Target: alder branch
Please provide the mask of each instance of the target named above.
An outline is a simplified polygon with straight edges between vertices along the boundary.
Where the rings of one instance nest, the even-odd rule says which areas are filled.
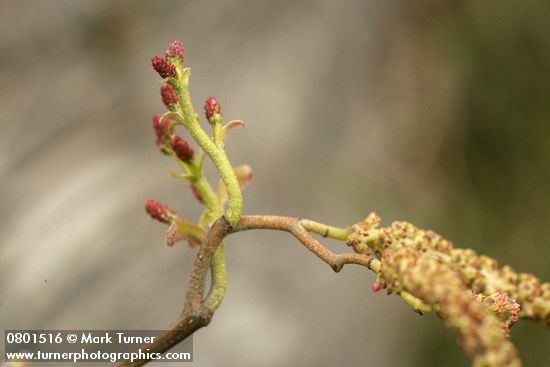
[[[345,228],[339,228],[306,219],[264,215],[242,216],[242,190],[251,179],[252,173],[250,166],[233,167],[224,148],[228,129],[243,122],[233,121],[223,125],[222,107],[214,97],[209,97],[204,104],[204,114],[212,130],[212,136],[203,130],[190,99],[189,87],[190,67],[184,67],[184,50],[181,42],[175,41],[169,45],[164,57],[153,56],[152,65],[162,79],[161,98],[169,112],[153,118],[157,146],[162,153],[175,159],[184,172],[172,173],[174,177],[188,180],[194,196],[205,208],[197,224],[182,218],[166,206],[151,200],[146,203],[146,209],[151,217],[169,225],[166,239],[169,247],[182,240],[200,245],[189,279],[183,310],[179,318],[152,344],[145,346],[150,352],[163,353],[208,324],[224,298],[227,282],[224,257],[224,238],[231,233],[254,229],[280,230],[290,233],[308,249],[338,273],[345,264],[356,264],[364,266],[376,273],[377,277],[371,288],[376,292],[382,289],[398,295],[418,313],[435,311],[459,335],[464,352],[474,360],[474,366],[515,367],[522,365],[516,349],[508,338],[510,327],[522,318],[534,320],[550,327],[550,283],[543,282],[532,274],[515,272],[510,266],[499,266],[496,260],[469,249],[454,248],[451,242],[429,230],[422,230],[407,222],[393,222],[389,227],[379,227],[380,217],[372,212],[365,220]],[[205,178],[202,165],[205,155],[211,159],[222,181],[215,192]],[[314,234],[343,241],[355,252],[338,254],[331,251],[315,238]],[[177,125],[184,127],[200,148],[196,156],[189,143],[174,131]],[[116,366],[141,366],[149,361],[143,360],[134,362],[120,361]],[[205,297],[205,283],[210,268],[212,282],[209,291]]]
[[[345,264],[356,264],[365,266],[371,268],[372,262],[377,260],[370,256],[355,253],[335,254],[313,237],[308,231],[304,225],[305,222],[309,229],[316,233],[320,233],[326,237],[333,233],[338,233],[338,236],[329,236],[340,239],[340,235],[343,230],[338,228],[307,220],[291,217],[260,215],[253,215],[251,216],[242,216],[233,232],[254,229],[264,229],[279,230],[288,232],[295,236],[303,245],[331,267],[335,272],[339,272]]]
[[[223,216],[215,222],[207,234],[199,250],[194,263],[192,272],[188,284],[183,314],[195,311],[202,311],[203,293],[206,279],[214,253],[225,237],[230,233],[232,228]]]
[[[291,217],[259,215],[242,216],[236,226],[232,227],[223,216],[215,222],[203,240],[194,263],[189,280],[183,310],[180,316],[163,334],[156,338],[154,343],[146,345],[141,349],[149,349],[149,353],[164,353],[190,336],[199,329],[209,324],[216,310],[207,308],[208,298],[203,298],[206,279],[214,253],[226,236],[232,233],[254,229],[265,229],[286,231],[295,236],[304,246],[330,266],[334,271],[339,272],[345,264],[356,264],[377,270],[380,266],[379,260],[371,256],[355,253],[336,254],[331,251],[312,236],[305,227],[315,233],[339,239],[345,230],[312,221]],[[133,362],[125,361],[117,362],[114,367],[136,367],[145,365],[150,360],[139,360]]]
[[[447,264],[440,256],[443,252],[453,247],[438,235],[418,233],[408,224],[401,222],[393,227],[397,232],[376,229],[380,219],[375,215],[370,215],[365,221],[345,229],[339,228],[301,218],[267,215],[242,216],[236,225],[232,227],[223,216],[215,222],[203,240],[192,269],[189,281],[183,310],[179,318],[155,342],[144,347],[152,352],[164,353],[210,322],[217,309],[208,306],[211,293],[204,297],[205,281],[216,249],[229,234],[254,229],[277,230],[290,233],[310,251],[330,266],[334,271],[339,272],[345,264],[355,264],[365,266],[377,274],[382,286],[399,295],[418,313],[436,311],[448,325],[460,334],[464,351],[478,361],[498,355],[504,365],[520,365],[515,348],[505,337],[510,326],[517,321],[517,309],[512,308],[506,319],[502,319],[502,310],[515,305],[514,301],[499,294],[478,297],[481,303],[476,303],[475,298],[465,293],[468,288],[461,281],[460,273]],[[314,237],[312,233],[345,241],[357,252],[338,254],[333,252]],[[424,253],[401,243],[409,238],[419,238],[425,246],[432,246],[439,251]],[[142,361],[116,363],[118,367],[137,367],[148,363]],[[493,336],[490,343],[481,338],[482,330]],[[495,299],[499,300],[498,310],[491,309]],[[471,310],[450,312],[461,304],[460,310]],[[425,261],[424,266],[418,266],[419,261]],[[511,320],[509,315],[515,315],[516,319]],[[436,270],[429,272],[430,266]],[[472,345],[480,347],[475,349]]]

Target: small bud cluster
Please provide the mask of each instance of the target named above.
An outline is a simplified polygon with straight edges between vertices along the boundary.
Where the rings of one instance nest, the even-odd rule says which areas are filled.
[[[165,52],[165,54],[166,58],[170,59],[176,59],[181,63],[183,63],[184,55],[184,50],[183,45],[181,41],[176,40],[171,43],[170,44],[168,48]]]
[[[196,243],[201,243],[205,233],[203,229],[197,225],[185,219],[178,216],[175,212],[164,205],[152,199],[148,199],[145,204],[145,210],[152,218],[166,224],[170,225],[165,237],[167,246],[172,246],[178,242],[183,241],[187,241],[189,247],[194,247]]]
[[[163,58],[159,56],[155,56],[151,59],[151,63],[154,70],[164,79],[171,77],[176,77],[177,73],[176,70],[176,66],[172,64]]]
[[[155,219],[163,223],[170,223],[175,216],[175,212],[164,205],[152,199],[148,199],[145,204],[145,209],[147,213],[151,216],[151,218]]]
[[[156,144],[161,152],[168,155],[172,153],[183,162],[190,162],[194,155],[194,151],[187,141],[180,136],[174,134],[174,126],[171,120],[167,119],[161,122],[160,116],[156,115],[153,118],[153,125],[156,136]]]
[[[191,161],[194,155],[194,151],[186,140],[181,137],[177,135],[173,139],[171,143],[172,149],[176,155],[181,161],[186,162]]]
[[[205,102],[204,107],[204,112],[206,117],[208,121],[210,121],[214,118],[218,116],[215,115],[221,116],[221,106],[213,96],[209,96]]]
[[[166,59],[159,56],[155,56],[151,59],[151,63],[154,70],[164,79],[171,78],[175,78],[177,75],[177,66],[183,66],[183,61],[184,51],[183,44],[179,41],[176,40],[171,43],[170,44],[165,52]]]
[[[155,115],[153,119],[153,123],[156,135],[156,146],[165,154],[173,154],[179,159],[184,162],[190,162],[194,155],[194,151],[186,140],[181,137],[174,134],[174,125],[171,120],[167,119],[161,122],[160,116]],[[171,43],[165,53],[166,58],[156,56],[152,58],[152,66],[159,74],[164,79],[177,77],[177,68],[182,66],[183,62],[184,50],[182,42],[176,40]],[[174,88],[177,88],[177,82],[172,79],[165,82],[160,89],[160,93],[163,104],[171,111],[175,111],[178,103],[178,96]]]
[[[161,86],[160,92],[163,103],[168,109],[172,111],[175,109],[175,105],[178,103],[178,99],[176,94],[173,88],[168,84],[165,84]]]
[[[152,67],[166,82],[161,86],[160,92],[162,101],[168,110],[175,111],[178,101],[178,97],[174,88],[177,88],[178,82],[175,78],[178,76],[178,70],[183,64],[183,55],[184,51],[182,43],[179,41],[173,41],[165,52],[166,58],[163,58],[159,56],[154,56],[151,61]]]
[[[153,120],[153,126],[155,131],[156,139],[156,144],[159,149],[162,153],[166,154],[170,154],[170,147],[169,143],[173,134],[173,125],[171,120],[166,119],[161,122],[161,119],[159,115],[154,115]]]

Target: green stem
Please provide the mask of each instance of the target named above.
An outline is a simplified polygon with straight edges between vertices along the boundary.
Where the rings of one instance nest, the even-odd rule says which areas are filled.
[[[219,199],[209,183],[200,172],[198,178],[196,175],[194,179],[191,179],[191,183],[195,188],[201,197],[206,207],[208,224],[210,224],[222,215],[221,206]]]
[[[213,123],[212,122],[213,136],[213,140],[215,144],[218,148],[223,149],[222,129],[221,122],[217,121]]]
[[[228,207],[225,216],[227,221],[233,226],[237,224],[242,212],[242,196],[237,178],[224,150],[220,148],[215,144],[201,127],[197,118],[191,102],[188,86],[188,81],[190,73],[190,69],[185,69],[182,74],[181,78],[182,86],[178,88],[179,106],[179,111],[184,120],[182,122],[189,133],[211,159],[217,169],[226,188],[228,195]]]
[[[227,286],[227,276],[225,264],[223,242],[216,250],[213,256],[211,264],[211,270],[212,278],[211,289],[205,301],[205,305],[209,311],[214,312],[221,304],[224,298]],[[195,175],[195,179],[191,182],[203,200],[206,207],[207,215],[207,224],[210,225],[218,218],[222,216],[223,212],[223,207],[220,200],[209,183],[204,177],[202,173],[202,169],[197,166],[193,166]]]
[[[300,224],[308,231],[322,235],[323,237],[327,237],[343,241],[347,241],[349,233],[349,230],[346,228],[340,228],[323,224],[321,223],[305,219],[300,220]]]
[[[186,126],[190,134],[204,150],[211,159],[216,167],[226,188],[228,195],[228,205],[227,212],[225,216],[227,220],[232,226],[236,224],[241,216],[242,208],[242,196],[238,181],[235,175],[232,167],[224,151],[216,147],[205,132],[200,127],[196,121]]]
[[[435,311],[433,307],[423,302],[420,299],[405,291],[401,291],[400,294],[401,298],[410,306],[412,307],[414,311],[421,314],[423,313],[427,313]]]
[[[227,275],[225,265],[223,241],[216,250],[213,256],[211,269],[212,273],[211,278],[211,286],[210,291],[205,301],[205,306],[209,311],[213,312],[218,309],[223,301],[227,287]]]
[[[175,89],[179,100],[179,104],[176,113],[168,113],[165,117],[169,116],[181,123],[192,137],[210,158],[218,171],[227,190],[229,202],[225,218],[231,226],[235,226],[240,218],[242,210],[242,196],[238,180],[220,141],[221,137],[221,126],[214,126],[214,142],[202,128],[192,105],[189,90],[189,77],[191,72],[189,68],[184,69],[178,68]],[[223,204],[203,175],[202,170],[202,158],[190,166],[194,178],[190,181],[201,197],[206,207],[205,221],[211,225],[224,214]],[[211,265],[212,282],[210,291],[204,302],[207,309],[213,312],[221,305],[227,288],[227,277],[224,259],[223,242],[215,251],[211,260]],[[206,224],[201,216],[201,224]]]

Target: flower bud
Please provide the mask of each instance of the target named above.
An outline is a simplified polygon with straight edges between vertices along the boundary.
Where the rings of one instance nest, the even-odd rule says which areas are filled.
[[[171,143],[172,148],[174,152],[179,159],[184,162],[189,162],[193,157],[194,151],[185,139],[177,135],[173,139]]]
[[[153,126],[155,131],[156,137],[156,145],[164,154],[168,154],[168,150],[170,141],[170,138],[172,134],[173,129],[172,120],[166,119],[161,122],[161,119],[159,115],[153,115]]]
[[[163,58],[158,56],[154,56],[151,61],[152,66],[155,71],[164,79],[168,78],[169,77],[175,77],[177,74],[175,65],[172,64]]]
[[[145,209],[147,213],[151,216],[151,218],[155,219],[163,223],[167,223],[167,224],[171,222],[172,218],[175,214],[173,211],[166,206],[152,199],[148,199],[145,204]]]
[[[168,58],[175,58],[179,59],[180,62],[183,63],[184,54],[184,50],[182,42],[178,40],[176,40],[171,43],[170,44],[168,48],[165,52],[165,56]]]
[[[206,118],[210,121],[215,115],[216,114],[221,115],[221,106],[213,96],[209,96],[211,97],[208,97],[204,105],[204,111]]]
[[[173,88],[168,84],[164,84],[163,86],[162,84],[160,91],[162,100],[165,106],[170,110],[172,110],[174,105],[178,103],[178,99]]]

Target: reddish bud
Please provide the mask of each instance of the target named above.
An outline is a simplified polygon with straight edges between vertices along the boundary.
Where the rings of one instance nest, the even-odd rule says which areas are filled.
[[[172,141],[171,144],[173,150],[176,155],[181,161],[186,162],[190,161],[193,157],[194,151],[185,139],[177,135],[176,135]]]
[[[177,75],[176,72],[176,67],[172,64],[163,58],[158,56],[154,56],[151,61],[152,66],[157,73],[164,79],[170,77],[174,77]]]
[[[174,217],[174,212],[166,206],[152,199],[148,199],[145,204],[145,209],[147,213],[151,216],[151,218],[155,219],[163,223],[170,223],[172,215]]]
[[[178,99],[173,88],[168,84],[164,84],[163,86],[162,84],[160,91],[163,103],[169,109],[171,109],[171,105],[172,106],[178,102]]]
[[[171,125],[172,121],[170,119],[166,119],[161,122],[161,117],[158,115],[154,115],[153,118],[153,126],[155,130],[157,137],[158,138],[162,138],[168,136],[171,132]]]
[[[202,197],[194,185],[191,185],[191,189],[194,196],[197,200],[199,203],[204,204],[204,201]]]
[[[376,292],[380,291],[382,287],[380,283],[376,282],[375,281],[372,285],[372,291],[376,293]]]
[[[167,120],[165,120],[162,124],[161,121],[161,117],[157,114],[156,113],[153,117],[153,125],[157,138],[161,138],[164,134],[163,131],[163,127],[162,127]]]
[[[204,105],[204,110],[206,118],[209,120],[216,114],[220,114],[221,116],[221,106],[213,96],[209,96],[211,97],[208,97]]]
[[[172,134],[173,127],[172,126],[172,120],[166,119],[161,122],[161,119],[159,115],[153,115],[153,126],[155,131],[156,137],[156,145],[163,153],[167,154],[166,146],[169,141]]]
[[[171,43],[170,44],[168,48],[165,52],[166,57],[173,58],[179,58],[182,63],[183,63],[184,54],[184,50],[182,42],[178,40],[176,40]]]

